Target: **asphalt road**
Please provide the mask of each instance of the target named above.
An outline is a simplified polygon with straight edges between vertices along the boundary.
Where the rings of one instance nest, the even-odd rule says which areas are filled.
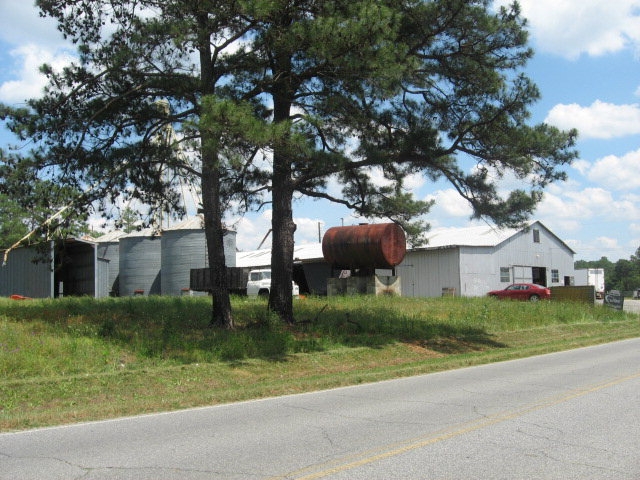
[[[13,433],[0,434],[0,479],[32,479],[312,479],[319,478],[342,479],[640,479],[640,338],[621,342],[518,360],[342,389],[184,411]]]

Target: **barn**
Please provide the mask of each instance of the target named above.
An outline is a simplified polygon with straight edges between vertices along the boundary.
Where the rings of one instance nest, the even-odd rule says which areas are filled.
[[[426,247],[408,250],[404,259],[396,268],[397,275],[402,276],[402,296],[417,297],[432,297],[444,295],[482,296],[491,290],[504,288],[512,283],[522,282],[537,283],[548,287],[569,285],[573,283],[574,271],[574,251],[549,229],[537,220],[523,229],[500,229],[487,225],[464,228],[445,228],[435,230],[428,235],[429,240]]]

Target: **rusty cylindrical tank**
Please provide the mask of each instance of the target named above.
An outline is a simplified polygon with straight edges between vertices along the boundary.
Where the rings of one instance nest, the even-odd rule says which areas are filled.
[[[327,230],[322,241],[322,247],[324,259],[335,268],[352,269],[366,268],[381,269],[392,268],[402,261],[406,252],[406,238],[403,229],[395,223],[387,223],[383,224],[370,224],[354,226],[333,227]]]

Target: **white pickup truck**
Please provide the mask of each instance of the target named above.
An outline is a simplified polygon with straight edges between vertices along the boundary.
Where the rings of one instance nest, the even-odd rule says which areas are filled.
[[[268,296],[271,288],[271,269],[260,269],[250,271],[248,276],[247,287],[246,286],[248,296]],[[299,296],[299,286],[294,282],[292,282],[293,296]]]

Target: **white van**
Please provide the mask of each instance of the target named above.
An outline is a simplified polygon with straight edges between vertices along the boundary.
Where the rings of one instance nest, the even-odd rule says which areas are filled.
[[[271,269],[260,269],[250,271],[248,276],[247,287],[246,286],[248,296],[268,296],[271,288]],[[292,282],[293,296],[299,296],[299,286],[294,282]]]

